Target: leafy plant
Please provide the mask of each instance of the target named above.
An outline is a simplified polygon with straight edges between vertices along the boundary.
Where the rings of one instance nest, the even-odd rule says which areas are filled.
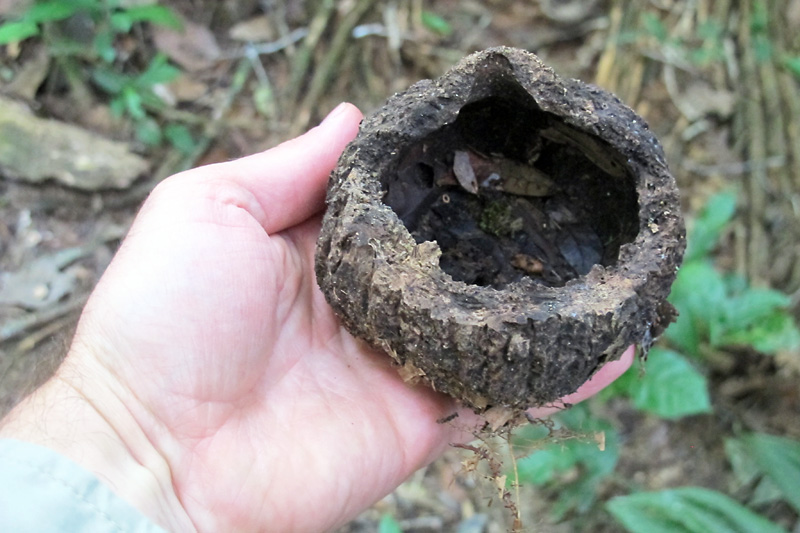
[[[111,96],[110,107],[113,113],[119,117],[126,115],[133,119],[136,129],[138,138],[147,144],[154,145],[158,144],[162,138],[162,132],[159,126],[149,115],[147,109],[158,110],[164,108],[164,102],[155,94],[154,89],[157,85],[169,82],[179,75],[180,71],[168,63],[165,55],[159,53],[151,61],[146,70],[139,74],[133,75],[120,73],[109,67],[98,67],[93,71],[92,78],[95,83]]]
[[[189,130],[182,124],[168,124],[162,128],[154,115],[162,111],[166,105],[153,89],[172,80],[181,72],[167,62],[166,56],[157,55],[145,63],[144,70],[137,72],[132,64],[119,62],[115,43],[118,36],[128,34],[136,24],[149,23],[178,29],[182,26],[180,20],[172,10],[155,2],[141,5],[130,5],[119,0],[51,0],[35,2],[17,18],[0,25],[0,45],[39,36],[47,46],[51,55],[62,59],[60,65],[73,85],[90,79],[111,97],[109,106],[116,117],[126,116],[132,120],[137,138],[146,145],[157,145],[165,138],[180,151],[187,153],[194,149],[195,143]],[[81,17],[89,22],[91,29],[91,46],[87,47],[85,43],[76,41],[67,33],[60,31],[58,24],[73,17]]]
[[[781,533],[785,531],[776,524],[753,512],[722,493],[698,487],[683,487],[675,489],[652,492],[641,492],[612,499],[606,505],[606,509],[631,533],[673,533],[677,532],[702,533],[722,531],[734,533]]]
[[[638,363],[643,372],[627,372],[603,393],[602,397],[619,396],[629,397],[636,408],[653,414],[665,419],[674,419],[697,414],[712,412],[706,378],[682,355],[674,351],[656,347],[651,350],[646,363]]]
[[[520,460],[517,465],[520,482],[543,486],[558,486],[558,501],[553,509],[554,518],[559,520],[571,509],[583,514],[594,504],[600,483],[614,471],[619,457],[619,435],[610,422],[592,415],[587,405],[580,404],[555,416],[555,430],[565,428],[574,434],[588,436],[570,438],[561,442],[552,442],[542,449]],[[604,438],[602,447],[591,437],[600,435]],[[574,481],[563,482],[567,478],[574,478]]]
[[[712,255],[727,229],[736,210],[736,197],[731,191],[712,196],[691,226],[685,262],[674,285],[670,299],[680,312],[678,320],[667,329],[666,338],[681,351],[658,347],[652,349],[646,362],[638,362],[640,372],[628,372],[599,395],[597,402],[616,397],[628,397],[635,408],[665,419],[674,419],[712,411],[706,379],[696,366],[703,363],[703,350],[745,345],[767,354],[800,346],[800,333],[788,310],[789,299],[780,292],[750,287],[744,279],[722,273],[713,264]],[[609,422],[592,414],[591,402],[555,416],[559,426],[582,432],[603,430],[606,436],[606,451],[601,451],[593,441],[576,439],[551,443],[518,462],[520,481],[541,486],[558,487],[559,498],[553,513],[558,520],[569,510],[584,512],[592,507],[599,484],[613,472],[618,458],[618,435]],[[637,492],[610,500],[605,508],[631,532],[783,531],[780,527],[719,492],[695,487],[684,487],[660,492]],[[763,477],[761,494],[783,499],[800,510],[800,443],[787,439],[756,433],[729,440],[725,445],[731,462],[741,478]]]
[[[739,477],[747,481],[762,478],[756,490],[762,494],[769,492],[774,496],[784,499],[800,513],[800,443],[791,439],[762,433],[747,433],[735,439],[728,439],[725,444],[726,452],[730,461]]]
[[[42,35],[46,37],[46,24],[63,21],[79,14],[89,17],[96,28],[93,43],[93,49],[99,56],[107,61],[113,61],[116,55],[112,45],[114,35],[128,33],[136,22],[148,22],[174,28],[180,28],[181,23],[172,10],[156,3],[136,6],[126,6],[119,0],[52,0],[35,2],[17,18],[0,25],[0,45]],[[51,38],[57,38],[54,33]]]
[[[666,337],[688,355],[700,356],[703,347],[720,348],[730,346],[749,346],[763,353],[771,354],[800,347],[800,333],[788,309],[790,302],[789,297],[775,290],[750,287],[744,279],[722,273],[714,267],[709,256],[719,241],[735,211],[736,198],[732,192],[723,192],[712,197],[696,219],[689,237],[686,257],[672,289],[670,300],[680,313],[678,320],[666,330]]]

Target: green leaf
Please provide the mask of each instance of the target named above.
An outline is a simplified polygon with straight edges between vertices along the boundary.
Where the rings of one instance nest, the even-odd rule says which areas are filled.
[[[762,353],[773,354],[783,350],[800,350],[800,331],[791,315],[785,312],[775,314],[745,330],[727,332],[719,341],[720,345],[732,346],[739,345],[750,346]]]
[[[0,26],[0,45],[21,41],[30,37],[37,36],[39,33],[39,27],[35,23],[28,21],[19,21],[17,22],[9,22]]]
[[[712,196],[693,223],[687,242],[687,248],[685,256],[686,262],[704,258],[709,254],[718,243],[722,232],[731,220],[736,210],[736,195],[731,191],[725,191]]]
[[[157,84],[169,82],[173,80],[180,74],[180,70],[168,63],[168,58],[163,53],[159,53],[151,60],[146,70],[136,77],[135,82],[138,87],[145,88],[149,88]]]
[[[57,0],[46,2],[37,2],[26,11],[23,17],[26,20],[36,23],[40,23],[51,22],[65,19],[86,8],[86,2]]]
[[[612,499],[606,505],[606,509],[631,533],[698,533],[719,532],[742,533],[786,533],[780,526],[753,512],[722,493],[698,487],[684,487],[658,492],[641,492]]]
[[[135,119],[140,120],[146,118],[146,113],[142,105],[142,97],[133,87],[127,86],[124,87],[121,95],[125,104],[126,111]]]
[[[746,328],[773,315],[777,311],[790,306],[791,300],[786,294],[770,289],[748,288],[739,295],[730,299],[723,315],[726,327],[732,330],[736,330]]]
[[[642,379],[633,382],[630,392],[634,405],[639,409],[650,412],[668,420],[696,414],[712,412],[706,380],[686,359],[676,352],[659,348],[652,348],[646,366],[646,373]]]
[[[131,7],[112,15],[112,22],[114,16],[124,14],[126,20],[131,24],[138,22],[148,22],[178,30],[182,28],[182,22],[171,8],[155,4],[151,4]]]
[[[677,322],[667,329],[666,336],[684,351],[693,355],[698,355],[698,347],[701,340],[708,337],[711,329],[717,328],[721,322],[727,300],[727,290],[722,276],[710,263],[703,261],[689,261],[684,264],[679,271],[669,299],[680,313]]]
[[[196,146],[196,142],[187,128],[183,125],[173,123],[166,126],[163,132],[166,138],[176,149],[185,154],[189,154],[193,152]]]
[[[127,12],[123,11],[112,14],[110,20],[111,26],[116,33],[122,33],[124,34],[130,32],[134,21],[128,16]]]
[[[421,15],[421,20],[423,25],[434,32],[444,36],[449,36],[453,31],[452,26],[444,18],[437,14],[430,11],[424,10]]]
[[[125,87],[129,86],[132,80],[127,76],[119,73],[107,67],[98,67],[93,70],[92,75],[92,81],[109,94],[116,95],[121,93]]]
[[[763,471],[781,490],[785,499],[800,513],[800,443],[791,439],[760,433],[753,433],[740,437],[751,457]]]
[[[749,502],[752,505],[760,505],[777,501],[783,499],[782,492],[770,478],[763,475],[762,471],[753,458],[744,442],[737,438],[726,438],[724,444],[725,453],[732,467],[738,487],[734,490],[757,483]]]
[[[384,513],[381,517],[380,521],[378,525],[378,533],[402,533],[402,529],[400,525],[394,517],[388,513]]]
[[[553,509],[554,519],[558,519],[573,508],[581,513],[587,511],[595,501],[599,485],[614,469],[619,458],[619,434],[608,421],[592,416],[587,406],[579,405],[554,417],[556,422],[576,431],[584,433],[595,433],[601,431],[605,433],[605,450],[600,450],[597,443],[589,436],[582,438],[574,438],[559,442],[553,442],[546,447],[520,460],[517,465],[520,482],[541,485],[557,482],[560,475],[577,469],[579,476],[574,481],[558,485],[559,499]]]

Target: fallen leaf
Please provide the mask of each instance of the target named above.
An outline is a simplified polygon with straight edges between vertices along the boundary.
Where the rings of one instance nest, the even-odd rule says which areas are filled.
[[[197,71],[211,67],[221,56],[221,50],[212,32],[207,28],[184,19],[182,23],[182,29],[176,30],[161,26],[153,27],[154,41],[157,48],[164,53],[172,60],[183,68],[189,71]]]
[[[454,156],[453,171],[460,185],[470,193],[477,194],[478,190],[478,184],[476,176],[471,164],[469,154],[465,151],[455,151]]]
[[[254,17],[236,24],[229,30],[229,37],[234,40],[242,42],[261,42],[272,41],[275,36],[273,27],[268,17],[263,15]]]

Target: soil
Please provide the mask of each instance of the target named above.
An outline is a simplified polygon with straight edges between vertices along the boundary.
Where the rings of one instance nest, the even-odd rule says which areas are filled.
[[[756,53],[766,34],[776,57],[800,57],[800,1],[744,2],[677,0],[632,3],[614,0],[457,2],[450,0],[424,2],[363,0],[346,4],[359,11],[349,16],[346,7],[324,10],[325,1],[291,0],[286,2],[166,0],[192,26],[183,37],[169,41],[146,25],[115,43],[124,70],[141,72],[156,53],[162,51],[182,70],[180,78],[164,87],[170,103],[154,113],[158,122],[185,121],[196,141],[194,152],[179,152],[166,143],[150,148],[137,141],[132,124],[109,113],[110,96],[87,80],[97,58],[79,57],[72,78],[63,59],[52,59],[39,39],[0,49],[0,92],[28,106],[38,116],[72,124],[116,142],[123,142],[150,162],[151,171],[123,190],[81,189],[62,183],[28,183],[17,174],[0,176],[0,290],[10,274],[30,284],[26,302],[0,301],[0,416],[53,371],[67,347],[79,311],[145,196],[158,180],[185,167],[231,159],[267,148],[306,129],[342,100],[352,101],[369,114],[388,97],[422,79],[438,77],[469,52],[503,44],[533,51],[562,76],[581,78],[616,94],[646,120],[665,148],[666,158],[680,186],[682,206],[690,219],[714,192],[733,186],[742,192],[733,229],[716,252],[717,264],[762,286],[772,286],[792,295],[796,312],[800,303],[800,219],[797,215],[800,168],[798,81],[779,60],[766,61]],[[621,435],[622,454],[614,476],[598,488],[598,505],[585,514],[569,514],[557,523],[551,516],[559,491],[520,487],[519,502],[525,530],[548,532],[621,530],[599,506],[608,498],[635,488],[654,489],[692,485],[720,489],[743,503],[754,502],[753,487],[738,482],[723,452],[724,440],[742,430],[755,430],[800,439],[799,354],[789,353],[773,358],[746,351],[726,354],[702,367],[710,380],[714,413],[675,421],[660,420],[632,410],[626,401],[591,404],[614,422]],[[573,230],[548,237],[563,246],[534,246],[514,240],[519,209],[505,196],[489,191],[475,198],[449,170],[466,160],[481,183],[509,160],[552,174],[544,154],[537,159],[535,141],[528,152],[500,158],[474,142],[457,142],[433,162],[410,152],[395,175],[414,184],[441,178],[439,199],[452,192],[474,210],[471,223],[505,241],[496,274],[482,278],[452,260],[450,273],[488,288],[516,283],[519,275],[543,286],[555,287],[593,262],[613,264],[616,246],[595,242],[602,232],[586,213],[568,211],[550,196],[524,196],[521,201],[542,218],[577,216]],[[376,531],[382,514],[395,516],[405,532],[500,532],[511,528],[513,518],[498,499],[495,482],[465,471],[473,453],[453,449],[340,531]],[[421,241],[428,231],[444,241],[441,225],[415,219],[407,206],[385,199]],[[791,530],[797,527],[797,514],[783,504],[766,501],[752,507]],[[421,8],[447,22],[445,28],[422,24]],[[240,36],[246,29],[252,46],[266,45],[256,61]],[[299,41],[292,31],[313,28],[321,32]],[[753,20],[759,4],[767,9],[762,27]],[[0,3],[0,18],[9,16],[10,2]],[[472,183],[461,164],[461,181]],[[71,259],[58,254],[72,248]]]

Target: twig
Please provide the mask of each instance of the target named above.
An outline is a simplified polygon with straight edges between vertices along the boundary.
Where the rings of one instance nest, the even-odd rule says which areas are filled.
[[[290,79],[286,89],[286,94],[291,96],[299,94],[304,79],[308,70],[313,52],[319,42],[331,16],[334,10],[334,4],[333,0],[321,0],[319,7],[308,27],[308,32],[306,37],[294,57]]]
[[[763,160],[767,159],[766,140],[766,126],[761,108],[763,97],[758,80],[758,73],[751,35],[751,8],[749,0],[741,3],[740,35],[741,43],[741,69],[744,80],[744,123],[747,127],[741,132],[745,135],[747,157],[752,160]],[[770,257],[768,250],[768,237],[762,224],[762,217],[767,204],[766,191],[769,185],[766,168],[752,168],[744,185],[748,197],[747,214],[747,257],[746,271],[749,278],[757,284],[762,284],[766,281],[762,268],[764,260]]]
[[[289,131],[294,135],[298,134],[308,126],[312,111],[321,96],[326,89],[335,69],[339,66],[340,60],[345,50],[353,28],[357,25],[361,18],[372,6],[375,0],[359,0],[355,7],[347,13],[333,36],[330,48],[315,73],[309,85],[309,89],[298,111]]]
[[[85,304],[89,295],[83,295],[45,309],[41,311],[29,314],[21,318],[9,320],[0,326],[0,343],[10,340],[30,330],[40,328],[51,322],[59,319],[70,313],[80,310]]]
[[[237,59],[245,57],[249,54],[264,55],[268,55],[273,54],[288,48],[293,44],[308,36],[309,32],[308,28],[298,28],[276,40],[271,42],[254,44],[249,44],[234,51],[223,54],[223,57],[227,59]]]

